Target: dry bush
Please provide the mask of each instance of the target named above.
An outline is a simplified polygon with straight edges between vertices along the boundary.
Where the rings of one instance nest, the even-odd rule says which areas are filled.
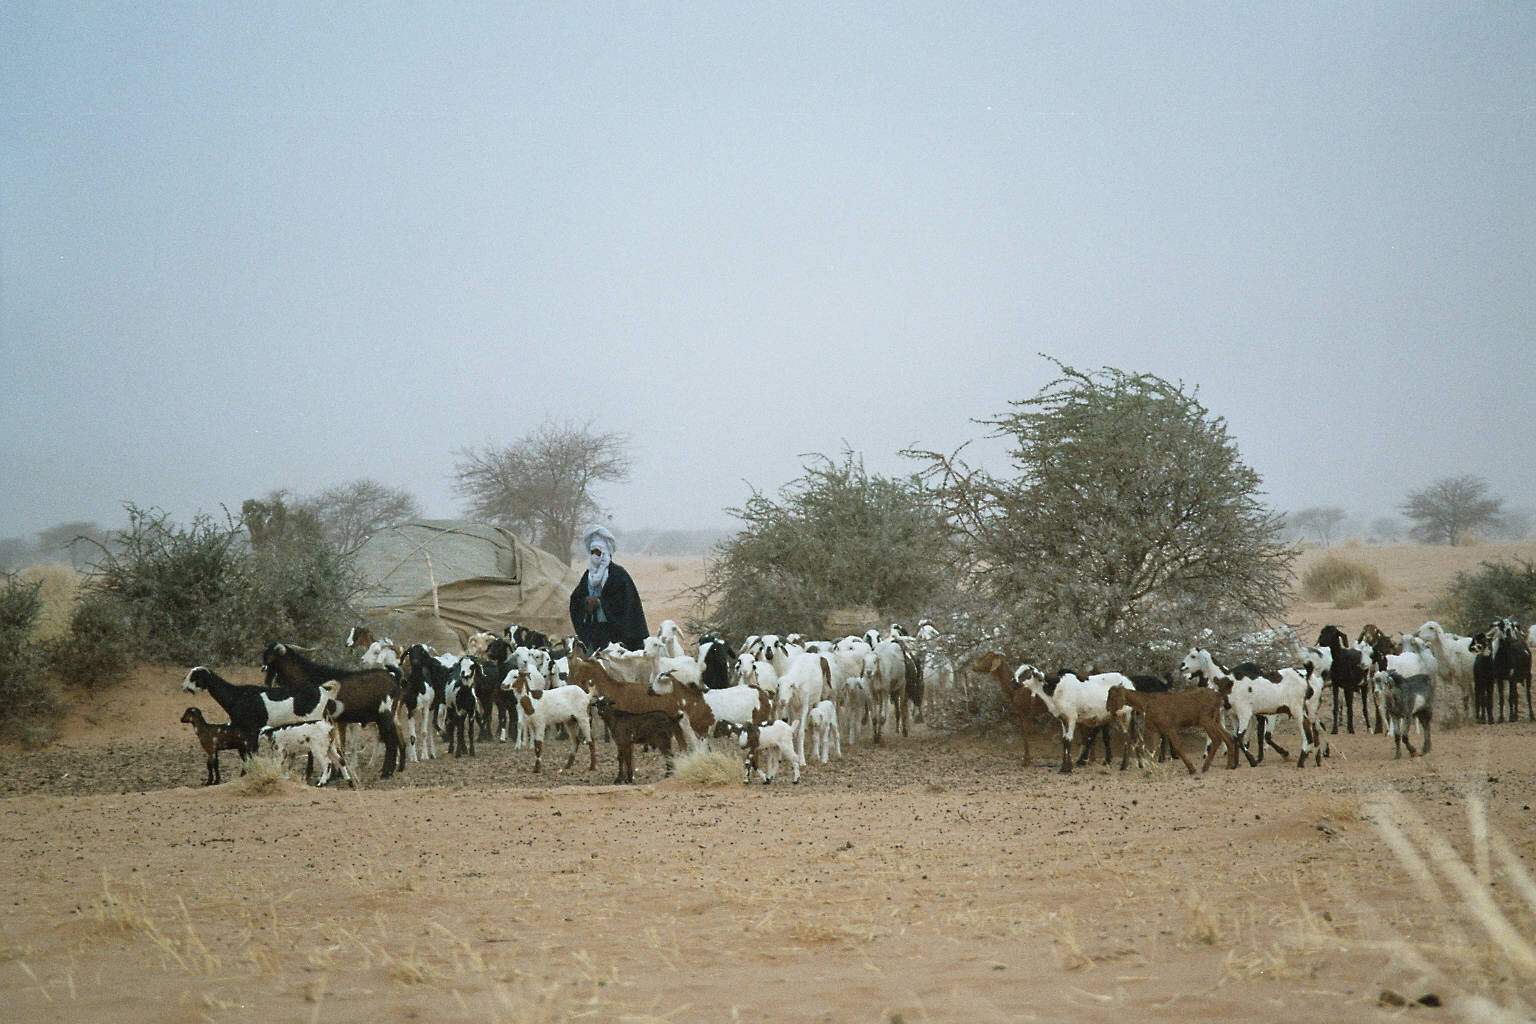
[[[1387,589],[1377,569],[1336,555],[1328,555],[1304,571],[1301,579],[1303,594],[1308,600],[1318,602],[1333,602],[1337,608],[1351,608],[1382,596]]]
[[[272,795],[281,791],[290,779],[288,772],[279,759],[271,755],[259,754],[248,759],[245,763],[245,773],[227,786],[228,790],[241,796],[258,797]]]
[[[0,731],[15,737],[29,747],[43,746],[52,739],[53,723],[58,711],[57,694],[45,671],[46,667],[42,644],[38,643],[37,626],[43,607],[41,582],[23,582],[15,576],[6,576],[0,586]]]
[[[23,584],[40,583],[39,597],[41,602],[40,614],[36,624],[36,637],[45,642],[58,636],[67,629],[73,607],[81,585],[81,574],[69,566],[56,564],[40,564],[23,569],[18,576]]]
[[[740,783],[744,774],[741,761],[725,753],[713,750],[706,746],[699,746],[682,754],[674,760],[674,773],[677,778],[690,785],[704,787],[721,787]]]

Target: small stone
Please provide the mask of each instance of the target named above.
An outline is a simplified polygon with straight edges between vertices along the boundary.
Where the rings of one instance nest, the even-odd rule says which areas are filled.
[[[1433,993],[1428,993],[1418,998],[1417,1002],[1421,1005],[1428,1007],[1440,1007],[1442,1002],[1439,996]]]
[[[1407,1000],[1403,996],[1390,989],[1384,989],[1378,997],[1378,1005],[1399,1007],[1407,1005]]]

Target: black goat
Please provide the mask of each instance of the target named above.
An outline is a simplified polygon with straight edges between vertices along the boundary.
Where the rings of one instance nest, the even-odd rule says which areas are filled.
[[[1351,735],[1355,732],[1353,721],[1353,708],[1355,693],[1360,692],[1362,717],[1365,729],[1371,730],[1369,707],[1365,692],[1370,668],[1362,653],[1349,645],[1347,635],[1338,626],[1326,625],[1320,632],[1317,644],[1330,650],[1332,657],[1332,666],[1324,676],[1326,682],[1330,683],[1333,708],[1332,734],[1337,734],[1339,730],[1340,694],[1343,693],[1347,730]]]

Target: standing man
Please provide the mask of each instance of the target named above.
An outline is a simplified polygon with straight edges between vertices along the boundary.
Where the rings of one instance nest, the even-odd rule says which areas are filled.
[[[603,526],[593,526],[584,532],[584,543],[589,555],[589,567],[570,597],[570,617],[575,633],[592,654],[615,641],[630,650],[639,650],[649,633],[639,593],[629,573],[611,559],[617,547],[613,534]]]

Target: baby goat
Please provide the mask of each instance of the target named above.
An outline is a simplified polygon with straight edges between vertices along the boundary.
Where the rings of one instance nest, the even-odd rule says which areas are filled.
[[[672,746],[674,742],[681,748],[686,742],[680,724],[683,712],[669,713],[662,711],[631,712],[620,709],[612,699],[602,696],[592,698],[591,705],[606,724],[617,747],[618,771],[614,784],[634,783],[634,747],[637,743],[656,747],[663,754],[665,766],[664,775],[669,777],[672,772]]]
[[[1159,692],[1143,693],[1120,686],[1109,688],[1105,708],[1112,717],[1127,705],[1142,716],[1146,723],[1184,764],[1190,775],[1196,774],[1194,767],[1177,743],[1177,730],[1186,727],[1198,727],[1205,731],[1210,741],[1201,771],[1207,772],[1220,746],[1225,744],[1229,769],[1236,769],[1238,761],[1236,740],[1221,724],[1224,697],[1216,691],[1204,687],[1180,692]],[[1138,768],[1142,766],[1142,754],[1139,743],[1137,749]]]
[[[188,707],[181,718],[181,722],[193,725],[201,745],[206,755],[206,776],[205,785],[213,785],[222,781],[218,756],[219,750],[234,749],[243,760],[252,753],[245,734],[228,724],[214,724],[206,722],[201,710],[195,707]]]

